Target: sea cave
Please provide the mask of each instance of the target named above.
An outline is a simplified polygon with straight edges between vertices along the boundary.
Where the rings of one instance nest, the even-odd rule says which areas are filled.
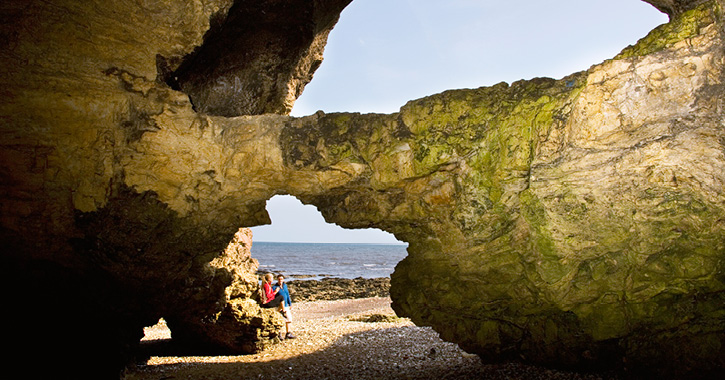
[[[725,38],[722,0],[645,0],[671,19],[611,59],[560,79],[537,78],[470,89],[451,90],[410,101],[391,114],[323,113],[292,118],[290,110],[321,63],[327,37],[350,0],[280,1],[248,0],[39,1],[7,0],[0,5],[3,51],[0,169],[0,237],[11,363],[34,361],[40,375],[120,379],[136,355],[143,329],[164,317],[184,339],[232,352],[258,352],[269,344],[279,317],[261,310],[254,299],[257,277],[244,262],[229,264],[222,254],[241,229],[270,223],[264,203],[276,194],[288,194],[317,207],[327,221],[348,228],[378,228],[409,244],[408,254],[391,276],[390,294],[395,312],[421,326],[431,326],[443,338],[490,363],[513,361],[567,369],[605,368],[645,377],[715,377],[725,370]],[[472,297],[453,290],[462,280],[476,289]],[[215,332],[235,330],[234,340]],[[79,357],[92,365],[78,366]]]

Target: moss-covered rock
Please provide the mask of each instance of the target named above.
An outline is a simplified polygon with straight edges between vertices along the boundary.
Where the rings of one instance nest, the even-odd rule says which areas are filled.
[[[414,117],[402,117],[421,137],[419,161],[437,160],[445,154],[457,157],[455,208],[449,211],[457,232],[435,237],[441,244],[411,244],[409,257],[399,264],[393,276],[391,292],[395,310],[420,324],[432,324],[442,335],[487,360],[524,360],[584,368],[601,365],[649,371],[670,368],[677,359],[711,374],[723,367],[723,333],[713,326],[725,326],[719,306],[704,306],[725,290],[723,260],[725,249],[722,154],[722,131],[715,105],[721,97],[710,90],[722,77],[720,32],[722,24],[718,2],[708,2],[679,16],[621,55],[582,74],[546,85],[544,95],[539,81],[512,84],[509,92],[503,84],[482,91],[498,106],[493,125],[463,115],[489,112],[487,107],[471,99],[458,101],[470,92],[451,92],[420,102]],[[430,150],[438,134],[453,144]],[[470,119],[490,128],[478,128],[476,137],[468,133]],[[407,291],[415,286],[427,289],[420,293]],[[665,344],[670,336],[678,345]]]
[[[5,72],[0,77],[5,101],[0,107],[3,135],[0,153],[0,231],[5,287],[12,290],[13,327],[36,336],[12,335],[18,357],[36,357],[35,348],[22,343],[42,341],[55,376],[67,370],[77,376],[73,355],[85,357],[117,372],[131,357],[144,325],[166,316],[177,335],[196,342],[255,351],[274,338],[275,315],[260,310],[253,299],[249,265],[228,260],[223,251],[240,227],[270,223],[263,203],[275,194],[291,194],[319,209],[327,220],[348,228],[380,228],[409,243],[409,256],[396,267],[390,291],[395,311],[419,324],[432,326],[445,338],[489,361],[515,360],[573,368],[601,368],[671,374],[715,374],[724,369],[725,317],[722,304],[725,291],[725,133],[723,128],[724,56],[722,0],[650,0],[673,19],[613,59],[560,80],[542,78],[475,89],[454,90],[412,101],[392,115],[341,113],[294,118],[283,115],[313,70],[327,29],[337,16],[336,11],[346,0],[289,5],[305,33],[294,52],[276,49],[287,41],[244,50],[212,49],[246,86],[225,88],[234,96],[216,98],[249,100],[234,111],[254,109],[278,114],[230,117],[206,115],[198,96],[223,94],[208,88],[236,82],[189,63],[178,82],[170,75],[187,62],[245,27],[234,23],[280,5],[261,1],[55,1],[31,2],[3,1],[1,33],[9,43],[0,53]],[[49,322],[46,307],[34,299],[45,296],[54,313]],[[177,91],[195,83],[200,78],[202,91]],[[90,325],[102,335],[74,334]],[[227,37],[206,45],[217,32]],[[65,349],[72,339],[79,351]]]
[[[671,22],[662,25],[656,28],[645,37],[632,46],[626,48],[614,59],[622,59],[640,56],[643,56],[663,50],[679,42],[698,36],[702,34],[702,29],[715,24],[717,20],[722,19],[722,10],[720,4],[715,0],[709,0],[698,6],[685,11],[673,18]]]

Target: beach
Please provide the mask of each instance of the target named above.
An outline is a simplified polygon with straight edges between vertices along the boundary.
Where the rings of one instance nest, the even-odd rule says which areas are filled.
[[[197,356],[193,353],[182,353],[174,350],[169,331],[163,322],[146,329],[141,348],[150,356],[147,361],[128,371],[125,378],[131,380],[192,379],[455,379],[601,379],[594,375],[583,375],[512,363],[491,365],[483,364],[478,356],[464,352],[457,345],[443,341],[432,328],[415,326],[408,318],[398,318],[390,307],[390,297],[373,297],[295,302],[292,307],[294,322],[291,328],[297,339],[287,339],[258,354],[223,356]]]

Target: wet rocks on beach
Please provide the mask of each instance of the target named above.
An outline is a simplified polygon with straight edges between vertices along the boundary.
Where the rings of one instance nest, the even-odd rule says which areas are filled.
[[[288,282],[291,296],[294,302],[325,300],[350,299],[377,297],[389,297],[390,279],[386,277],[368,279],[359,277],[354,279],[336,278],[324,278],[320,280],[296,280]]]

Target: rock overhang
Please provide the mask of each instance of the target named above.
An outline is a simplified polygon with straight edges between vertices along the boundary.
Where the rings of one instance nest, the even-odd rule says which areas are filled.
[[[228,117],[207,115],[156,75],[202,42],[210,21],[233,8],[231,2],[220,1],[186,11],[200,15],[189,22],[175,12],[178,30],[149,42],[156,47],[149,55],[145,29],[119,38],[112,30],[97,34],[94,41],[117,41],[102,52],[92,43],[60,52],[37,65],[74,80],[61,80],[16,66],[9,70],[9,89],[30,89],[12,94],[6,110],[19,113],[25,105],[40,111],[27,120],[11,119],[14,130],[3,150],[7,195],[4,201],[3,238],[19,256],[49,258],[108,275],[128,293],[131,303],[110,305],[139,321],[184,308],[202,314],[216,311],[225,285],[206,267],[240,226],[267,223],[264,201],[276,193],[289,193],[318,206],[328,220],[350,227],[379,227],[410,243],[410,255],[395,272],[392,291],[396,309],[419,323],[433,325],[444,337],[488,358],[508,359],[523,355],[535,363],[574,365],[624,356],[647,365],[663,359],[668,336],[681,345],[704,347],[722,341],[722,331],[706,326],[722,322],[717,306],[722,286],[722,133],[716,88],[722,75],[717,44],[722,25],[719,2],[649,2],[673,16],[673,25],[697,25],[681,35],[659,29],[668,42],[648,45],[565,80],[540,79],[474,90],[452,91],[411,102],[392,115],[320,114],[299,118],[277,115]],[[449,295],[461,280],[477,284],[476,301],[464,307]],[[72,26],[85,8],[71,2],[59,2],[68,17]],[[15,51],[31,57],[38,52],[17,37]],[[64,45],[51,28],[41,29],[49,44]],[[286,114],[286,96],[276,96],[274,112]],[[165,17],[163,8],[143,15],[151,22]],[[179,300],[178,306],[158,308],[171,293]],[[655,108],[643,119],[631,111],[649,105]],[[62,95],[81,89],[84,93],[69,104]],[[412,285],[426,289],[425,296],[407,291]],[[673,330],[674,322],[689,319],[691,325]],[[148,309],[130,307],[139,295]],[[639,88],[646,96],[636,99],[626,94]],[[112,53],[120,49],[127,52],[128,63]],[[703,351],[703,359],[719,353],[715,348]],[[32,246],[27,241],[39,231],[43,234]],[[50,77],[45,88],[37,83]]]

